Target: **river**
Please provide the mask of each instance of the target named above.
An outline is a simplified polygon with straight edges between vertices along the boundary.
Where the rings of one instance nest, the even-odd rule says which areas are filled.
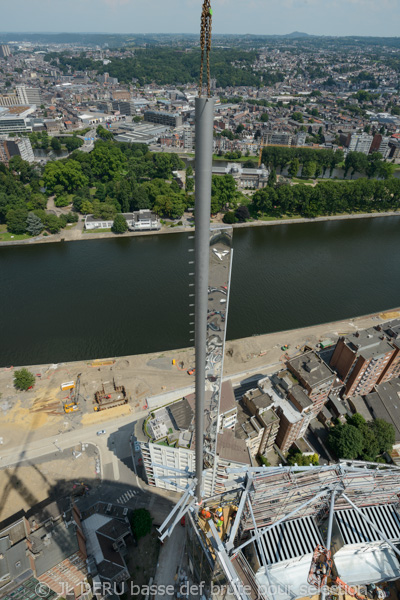
[[[189,346],[189,282],[188,251],[194,242],[185,234],[172,234],[0,248],[1,283],[0,290],[0,366],[47,363],[143,353]],[[231,294],[227,335],[231,339],[316,324],[379,311],[400,305],[400,217],[391,217],[235,229]]]

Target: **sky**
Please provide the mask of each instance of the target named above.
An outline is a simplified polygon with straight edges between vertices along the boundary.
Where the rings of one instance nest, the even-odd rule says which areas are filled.
[[[116,33],[198,33],[202,0],[20,0],[15,4],[9,0],[0,0],[0,32],[93,32]],[[213,12],[213,31],[220,33],[284,34],[299,31],[317,35],[355,35],[400,36],[400,0],[212,0]]]

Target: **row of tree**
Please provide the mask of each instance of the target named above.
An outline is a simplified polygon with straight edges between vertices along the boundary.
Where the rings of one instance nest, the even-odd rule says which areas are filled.
[[[301,175],[304,177],[317,177],[324,176],[327,170],[331,173],[335,167],[343,166],[345,178],[349,172],[352,176],[355,172],[364,173],[369,177],[377,177],[387,179],[392,175],[394,166],[382,160],[382,155],[378,152],[368,155],[358,152],[350,152],[344,157],[343,151],[339,149],[335,151],[331,150],[307,148],[296,148],[273,146],[268,146],[263,149],[262,158],[264,164],[272,168],[283,170],[288,166],[288,173],[290,177],[296,177],[301,167]]]
[[[339,181],[331,180],[320,182],[314,186],[304,184],[292,185],[287,184],[276,187],[267,187],[256,192],[253,196],[250,211],[254,217],[264,216],[300,216],[310,218],[319,216],[358,212],[383,212],[400,208],[400,180],[394,178],[384,181],[363,179],[352,181]]]

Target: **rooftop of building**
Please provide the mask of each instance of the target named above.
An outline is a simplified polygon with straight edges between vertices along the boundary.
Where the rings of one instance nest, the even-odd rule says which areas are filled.
[[[314,351],[310,351],[287,361],[288,368],[292,369],[300,377],[311,387],[318,385],[321,383],[330,379],[334,380],[334,373],[319,356]]]
[[[303,410],[308,408],[313,405],[312,401],[310,399],[304,391],[304,389],[299,385],[295,385],[290,389],[290,393],[293,397],[293,398],[296,402],[301,408]]]
[[[32,550],[35,555],[35,565],[37,576],[41,575],[79,550],[76,532],[74,527],[67,527],[63,521],[51,528],[42,527],[30,534],[29,538],[32,544]]]
[[[247,465],[251,465],[252,463],[247,446],[244,440],[237,438],[232,430],[228,429],[224,429],[223,432],[218,434],[217,441],[217,454],[222,459],[231,462],[239,463]]]
[[[381,419],[393,425],[395,432],[395,439],[396,443],[400,443],[400,378],[396,378],[386,382],[376,385],[375,389],[376,390],[365,396],[365,402],[374,417]]]
[[[376,330],[376,329],[372,327],[368,329],[357,331],[345,337],[345,342],[350,349],[357,354],[368,360],[381,356],[389,352],[393,351],[393,348],[384,335]]]

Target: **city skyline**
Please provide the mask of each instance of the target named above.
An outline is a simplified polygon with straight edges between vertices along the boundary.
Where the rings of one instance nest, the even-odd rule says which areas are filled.
[[[269,1],[253,0],[245,5],[238,0],[213,0],[213,33],[225,34],[285,35],[295,31],[301,31],[313,35],[338,36],[377,36],[384,37],[397,36],[400,24],[399,0],[385,0],[378,5],[370,0],[320,0],[285,0],[279,7]],[[136,0],[101,0],[95,4],[93,0],[70,0],[67,14],[61,0],[21,0],[19,15],[9,6],[4,6],[2,13],[2,31],[32,33],[40,32],[119,33],[198,33],[201,4],[198,0],[168,0],[154,0],[146,5]]]

